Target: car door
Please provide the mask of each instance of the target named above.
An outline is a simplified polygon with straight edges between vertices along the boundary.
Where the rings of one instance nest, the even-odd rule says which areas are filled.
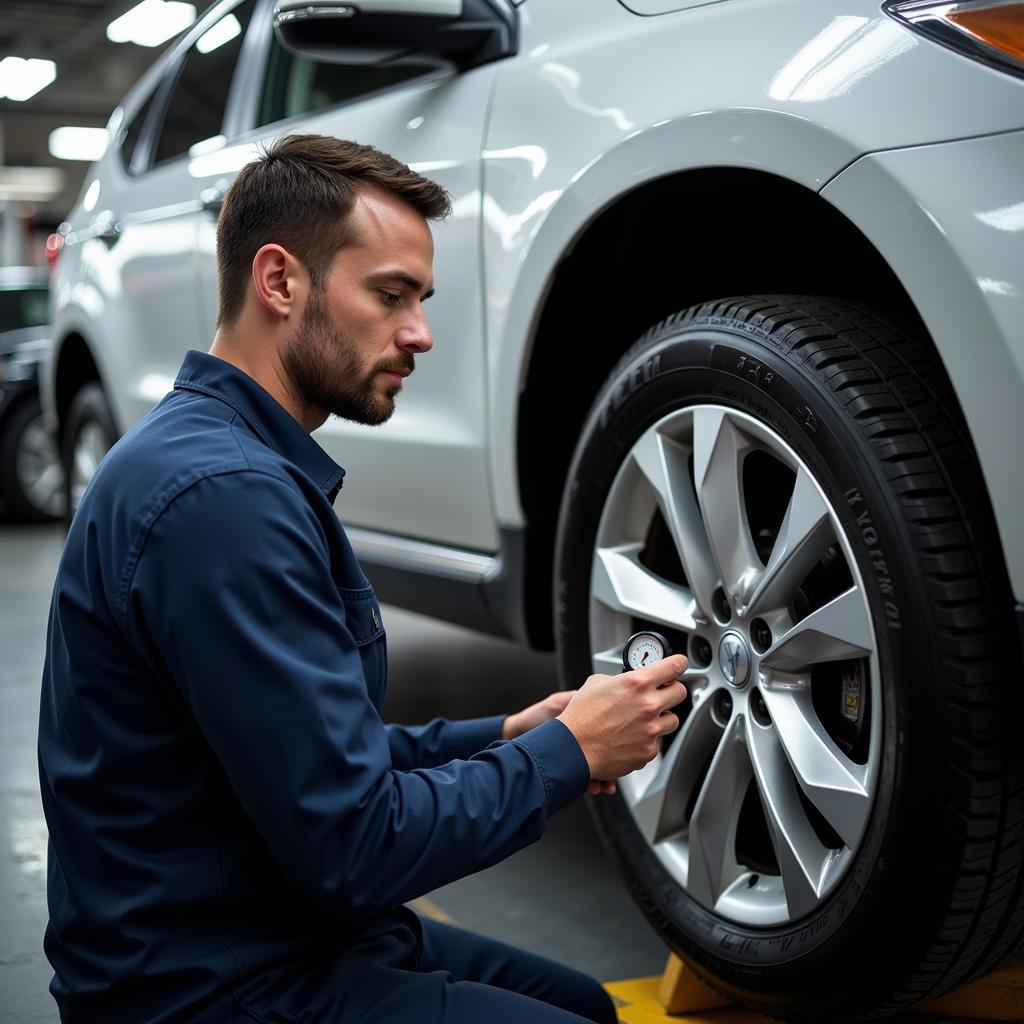
[[[110,251],[117,257],[119,298],[110,312],[113,320],[104,343],[119,350],[108,354],[120,380],[116,389],[119,417],[125,429],[143,415],[171,386],[187,348],[209,348],[210,341],[195,290],[198,231],[207,214],[195,179],[189,173],[189,163],[196,153],[217,144],[242,40],[256,0],[228,0],[215,6],[193,30],[180,58],[169,67],[167,78],[154,94],[153,122],[132,156],[129,185],[118,192],[118,208],[109,214],[117,238]],[[238,27],[229,37],[223,26]]]
[[[213,194],[224,191],[239,168],[258,153],[259,144],[289,132],[311,132],[353,139],[390,153],[449,190],[454,211],[445,223],[434,225],[436,294],[426,308],[435,343],[434,350],[417,360],[417,369],[398,399],[396,415],[381,429],[330,419],[316,434],[318,441],[348,472],[338,508],[347,523],[386,533],[486,551],[497,549],[485,454],[485,354],[479,250],[481,207],[480,146],[491,87],[501,60],[460,73],[413,59],[397,66],[325,63],[294,56],[278,44],[271,27],[272,5],[266,6],[252,32],[261,38],[260,58],[248,69],[239,116],[241,130],[235,144],[191,161],[198,181]],[[200,236],[199,272],[207,334],[215,330],[216,284],[213,230],[209,224]]]

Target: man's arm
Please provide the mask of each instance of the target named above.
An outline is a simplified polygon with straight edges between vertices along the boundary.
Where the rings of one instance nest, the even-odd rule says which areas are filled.
[[[400,770],[436,767],[455,759],[466,759],[483,750],[492,743],[503,738],[502,728],[507,716],[498,715],[486,717],[452,721],[440,717],[418,727],[389,724],[386,727],[393,768]]]
[[[498,740],[516,738],[562,713],[576,692],[577,691],[557,691],[514,714],[451,721],[441,718],[435,719],[423,726],[410,727],[395,725],[387,726],[393,766],[400,769],[437,766],[449,760],[468,758]],[[590,792],[598,792],[600,788],[591,787]]]
[[[590,777],[587,760],[566,725],[552,720],[518,739],[437,768],[407,772],[394,770],[386,732],[367,694],[359,653],[344,622],[344,608],[330,574],[327,537],[305,499],[285,482],[259,472],[245,471],[204,479],[179,496],[155,522],[135,568],[128,595],[128,629],[147,660],[180,693],[226,773],[240,801],[285,874],[317,904],[343,914],[370,912],[405,901],[498,861],[541,836],[547,816],[584,792]]]

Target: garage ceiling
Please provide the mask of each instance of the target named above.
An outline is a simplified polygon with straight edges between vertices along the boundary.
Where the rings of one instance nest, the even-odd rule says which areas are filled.
[[[0,99],[0,165],[7,167],[60,167],[67,179],[63,191],[52,200],[37,204],[19,204],[19,216],[28,217],[39,228],[50,229],[62,220],[76,200],[88,164],[54,159],[47,150],[50,131],[66,125],[102,127],[125,93],[173,40],[154,48],[112,43],[106,38],[106,25],[136,5],[139,0],[3,0],[0,24],[0,59],[7,55],[44,58],[56,61],[57,79],[26,102]],[[207,5],[203,0],[192,0],[199,15]]]

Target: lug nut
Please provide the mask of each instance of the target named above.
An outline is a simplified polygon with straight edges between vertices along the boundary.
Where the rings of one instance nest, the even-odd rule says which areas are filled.
[[[723,588],[719,587],[714,592],[712,598],[712,610],[718,620],[723,623],[728,623],[732,617],[732,613],[731,608]]]
[[[699,636],[692,636],[690,646],[691,660],[695,667],[706,667],[710,665],[712,658],[712,651],[711,646],[706,638]]]
[[[770,648],[772,643],[772,636],[770,628],[763,618],[755,618],[751,624],[750,632],[752,644],[758,653],[762,654]]]
[[[717,701],[717,710],[721,718],[726,720],[730,718],[733,710],[733,703],[731,695],[725,691],[720,691]]]
[[[771,718],[765,700],[760,692],[755,690],[752,696],[751,703],[751,712],[756,722],[761,725],[766,726],[771,724]]]

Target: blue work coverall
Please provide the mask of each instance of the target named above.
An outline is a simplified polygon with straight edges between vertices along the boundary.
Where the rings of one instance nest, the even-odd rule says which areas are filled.
[[[109,452],[86,493],[68,535],[51,604],[39,730],[40,785],[49,834],[47,954],[56,972],[50,987],[66,1024],[290,1022],[577,1021],[553,1002],[593,1020],[615,1020],[607,995],[586,976],[418,916],[403,903],[500,860],[542,836],[547,817],[585,792],[590,774],[579,745],[562,722],[551,720],[516,740],[501,742],[501,717],[403,728],[381,722],[388,658],[380,608],[332,508],[345,474],[273,397],[238,369],[208,354],[189,352],[173,391]]]

